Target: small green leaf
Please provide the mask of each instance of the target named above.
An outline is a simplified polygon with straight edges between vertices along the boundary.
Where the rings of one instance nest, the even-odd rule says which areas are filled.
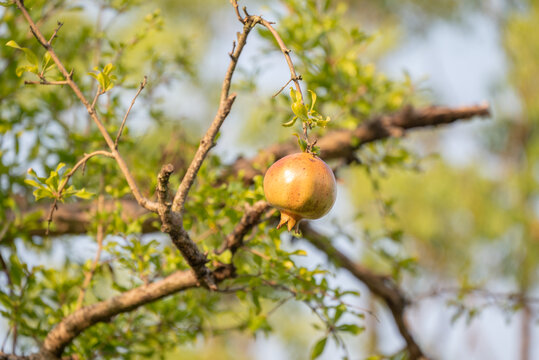
[[[323,337],[325,338],[320,339],[315,345],[312,350],[310,359],[312,360],[318,358],[323,352],[325,348],[327,341],[327,337]]]
[[[44,57],[43,55],[42,69],[44,73],[51,69],[54,65],[53,63],[50,67],[49,65],[50,59],[51,61],[51,56],[49,52],[45,52]]]
[[[281,125],[285,127],[290,127],[294,125],[298,117],[296,116],[294,116],[290,121],[282,123]]]
[[[349,332],[355,335],[357,335],[363,331],[363,328],[362,328],[357,325],[353,324],[344,324],[337,327],[337,330],[345,332]]]
[[[83,188],[75,193],[74,196],[78,197],[79,198],[86,199],[90,199],[94,194],[90,192],[87,191]]]
[[[317,97],[316,93],[311,90],[308,90],[308,91],[311,95],[311,103],[310,112],[312,112],[314,108],[315,102],[316,104]]]
[[[36,181],[31,179],[25,179],[24,182],[29,185],[36,188],[44,188],[44,186],[40,184]]]
[[[106,65],[103,70],[103,73],[108,75],[108,73],[109,75],[114,68],[114,65],[111,63],[110,63]]]
[[[11,40],[7,42],[6,45],[7,46],[18,49],[22,49],[15,41]]]
[[[296,92],[293,88],[290,88],[290,96],[292,100],[293,104],[294,103],[298,101],[297,97]]]
[[[60,162],[57,166],[56,170],[54,171],[59,172],[64,166],[65,168],[65,163]]]
[[[298,102],[294,102],[291,107],[295,115],[299,117],[302,121],[307,121],[308,119],[307,109],[306,109],[305,105],[300,102],[302,101],[296,101]]]
[[[21,65],[17,67],[15,72],[18,77],[23,76],[21,75],[25,72],[30,72],[36,74],[38,74],[38,70],[37,66],[27,65]]]

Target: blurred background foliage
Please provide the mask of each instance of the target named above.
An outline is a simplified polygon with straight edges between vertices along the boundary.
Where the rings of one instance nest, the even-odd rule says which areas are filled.
[[[472,28],[471,15],[480,14],[495,24],[508,67],[494,81],[490,99],[495,116],[474,129],[476,150],[464,167],[435,154],[444,151],[443,129],[414,134],[403,140],[390,140],[362,147],[357,155],[361,162],[338,171],[342,201],[333,219],[318,226],[341,246],[354,249],[353,257],[377,271],[393,275],[413,300],[434,288],[453,289],[441,297],[452,307],[451,313],[473,317],[481,313],[483,302],[468,304],[467,297],[489,288],[519,295],[496,305],[511,316],[520,309],[521,332],[516,342],[536,334],[537,304],[523,301],[538,294],[539,226],[538,214],[539,106],[539,0],[441,1],[255,0],[243,3],[253,13],[273,21],[293,57],[305,88],[317,92],[319,112],[332,118],[328,129],[351,128],[376,115],[394,112],[407,104],[421,106],[439,102],[435,94],[406,72],[393,78],[380,71],[380,64],[407,39],[419,42],[439,22]],[[29,166],[45,177],[63,161],[69,168],[86,153],[103,148],[105,143],[68,87],[24,85],[23,81],[40,79],[29,71],[17,77],[17,69],[31,64],[23,52],[5,44],[11,40],[34,53],[41,63],[44,53],[14,6],[0,7],[0,248],[6,276],[1,278],[2,333],[7,341],[4,350],[33,351],[51,326],[74,310],[80,285],[94,255],[97,224],[107,223],[105,253],[86,296],[86,305],[187,266],[161,234],[140,235],[143,219],[124,221],[121,202],[95,217],[91,234],[56,238],[34,236],[27,230],[47,226],[39,220],[43,212],[28,212],[34,202],[31,187],[24,183]],[[175,187],[215,111],[228,52],[240,26],[228,1],[119,0],[101,1],[26,0],[25,4],[44,33],[51,34],[61,20],[64,24],[53,46],[86,96],[92,100],[97,84],[88,73],[114,63],[116,79],[113,89],[98,99],[98,110],[110,133],[115,133],[144,74],[149,83],[138,99],[119,147],[145,195],[152,196],[157,172],[161,165],[171,161],[178,171],[171,184]],[[287,294],[263,282],[276,279],[293,289],[339,291],[340,285],[357,290],[358,283],[338,277],[339,270],[316,258],[316,251],[261,224],[249,239],[252,252],[239,254],[239,277],[234,284],[250,290],[243,294],[211,294],[200,289],[173,296],[89,329],[67,350],[84,358],[176,358],[181,355],[193,359],[264,359],[271,355],[302,360],[325,330],[313,328],[312,306],[328,318],[334,315],[339,301],[356,304],[360,300],[337,297],[337,304],[311,295],[288,303],[270,316],[266,316]],[[203,249],[213,249],[241,216],[244,205],[262,198],[260,179],[250,188],[232,177],[226,186],[214,186],[226,163],[279,141],[289,140],[293,131],[279,125],[291,119],[288,92],[272,97],[290,76],[273,38],[263,29],[251,37],[232,86],[240,94],[230,117],[224,125],[218,147],[203,169],[188,202],[186,226]],[[113,161],[95,158],[72,181],[73,185],[112,200],[129,197],[129,190]],[[386,334],[375,330],[380,324],[366,317],[357,323],[369,332],[359,344],[350,334],[343,337],[351,359],[383,354]],[[258,336],[271,332],[275,335],[261,345],[242,334]],[[334,354],[327,350],[322,356],[330,360],[347,352],[339,346]],[[434,358],[449,359],[451,354],[429,347]],[[421,344],[430,338],[420,326],[414,329]],[[56,69],[46,72],[47,80],[62,80]],[[530,359],[531,349],[520,349],[521,360]],[[271,346],[285,349],[285,355],[267,351]],[[47,210],[50,199],[39,200]],[[350,318],[357,309],[349,306]]]

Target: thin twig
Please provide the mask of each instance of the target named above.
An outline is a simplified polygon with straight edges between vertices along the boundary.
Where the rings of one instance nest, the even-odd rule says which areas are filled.
[[[289,54],[291,50],[287,48],[282,39],[277,31],[273,28],[272,23],[263,19],[259,22],[268,29],[271,33],[277,42],[285,58],[291,73],[291,79],[294,83],[297,91],[300,97],[301,103],[304,104],[304,100],[299,80],[302,80],[301,76],[297,75],[291,58]],[[306,122],[302,122],[302,126],[304,139],[307,144],[307,150],[310,152],[313,146],[308,137],[308,127]]]
[[[124,127],[128,116],[132,108],[133,107],[138,96],[147,84],[147,75],[146,77],[145,75],[143,80],[140,84],[139,88],[132,101],[122,121],[121,125],[119,129],[114,143],[116,149],[118,148],[118,144]]]
[[[290,78],[286,84],[280,88],[279,92],[278,90],[274,95],[271,96],[274,98],[280,94],[288,85],[288,84],[294,80],[293,78]],[[297,80],[302,80],[302,79],[301,75],[299,75]]]
[[[285,58],[289,68],[291,76],[291,80],[293,81],[300,96],[301,102],[304,103],[301,87],[299,81],[301,77],[297,75],[291,58],[289,54],[292,51],[287,48],[282,39],[278,33],[273,27],[270,22],[269,22],[261,18],[260,23],[268,29],[271,33],[277,42]]]
[[[245,18],[244,20],[240,13],[239,8],[237,1],[238,0],[230,0],[232,5],[233,5],[236,15],[237,16],[239,21],[243,24],[245,23]]]
[[[101,89],[99,85],[97,85],[97,88],[96,93],[93,100],[91,104],[91,108],[95,110],[95,106],[99,97],[100,96],[105,93],[101,90]]]
[[[58,20],[57,25],[58,25],[48,42],[49,45],[51,45],[53,40],[57,37],[58,32],[63,25],[63,23],[59,21]]]

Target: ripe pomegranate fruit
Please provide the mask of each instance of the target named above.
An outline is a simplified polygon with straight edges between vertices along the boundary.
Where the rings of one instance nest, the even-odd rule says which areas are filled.
[[[265,173],[263,185],[266,198],[270,204],[281,211],[281,219],[278,228],[287,223],[288,232],[295,228],[297,234],[300,220],[305,219],[318,219],[327,213],[332,207],[336,198],[336,182],[333,172],[324,161],[312,154],[306,153],[296,153],[284,157],[273,164]]]

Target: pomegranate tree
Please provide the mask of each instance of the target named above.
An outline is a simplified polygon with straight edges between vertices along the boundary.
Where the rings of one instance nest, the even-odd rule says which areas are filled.
[[[286,224],[289,231],[295,227],[297,233],[300,220],[305,219],[317,219],[326,214],[332,207],[336,198],[336,182],[333,172],[326,163],[316,156],[306,152],[289,155],[275,162],[266,172],[263,183],[264,191],[267,201],[281,211],[281,218],[277,229]]]

